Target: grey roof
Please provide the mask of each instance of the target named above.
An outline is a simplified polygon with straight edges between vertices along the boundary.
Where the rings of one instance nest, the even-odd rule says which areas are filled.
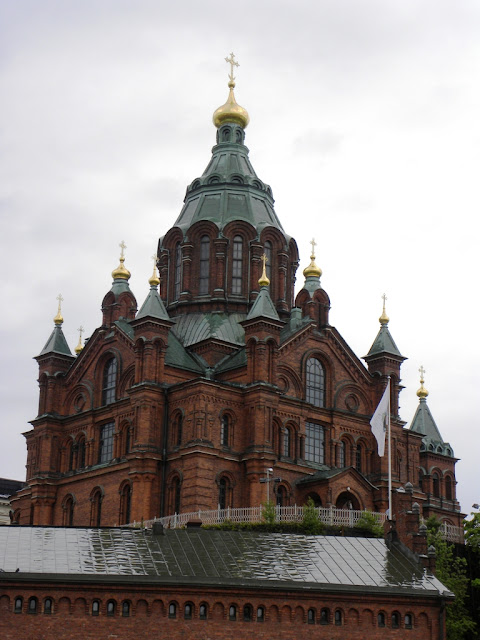
[[[246,318],[248,320],[261,317],[267,318],[279,321],[280,319],[270,296],[268,286],[262,286],[259,293]]]
[[[8,497],[12,495],[21,489],[26,486],[26,482],[4,478],[0,478],[0,494]]]
[[[245,342],[244,328],[238,323],[245,319],[244,314],[233,313],[229,314],[223,313],[190,313],[174,318],[176,322],[172,330],[176,335],[185,347],[195,344],[209,338],[214,338],[238,345],[243,346]]]
[[[449,443],[445,443],[436,424],[428,406],[425,398],[421,398],[410,427],[410,430],[420,434],[424,436],[422,440],[422,450],[427,450],[450,457],[454,456],[453,450]]]
[[[435,577],[426,573],[396,546],[389,549],[383,539],[205,530],[167,530],[164,535],[154,536],[151,531],[115,528],[92,529],[82,528],[3,526],[0,531],[0,579],[9,577],[4,572],[15,572],[42,575],[49,579],[59,576],[65,581],[81,576],[100,579],[104,582],[113,579],[138,582],[144,580],[157,583],[243,586],[257,588],[261,586],[302,589],[366,591],[381,589],[383,593],[416,593],[422,596],[437,596],[446,589]]]
[[[55,326],[47,342],[42,350],[39,355],[41,356],[52,353],[56,353],[64,355],[72,356],[72,354],[64,335],[60,324]]]
[[[387,325],[382,325],[365,359],[366,359],[372,356],[379,355],[383,353],[391,354],[403,358],[390,333]]]
[[[156,286],[151,286],[150,290],[141,308],[136,315],[136,320],[147,317],[170,320],[164,305],[160,297]]]

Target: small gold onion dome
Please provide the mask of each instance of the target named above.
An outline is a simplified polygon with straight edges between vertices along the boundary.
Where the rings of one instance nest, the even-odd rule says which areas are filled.
[[[424,375],[425,371],[423,367],[423,366],[419,368],[420,374],[420,387],[417,391],[417,396],[421,399],[422,399],[426,398],[429,394],[428,390],[424,387]]]
[[[388,325],[389,321],[389,317],[386,313],[385,304],[385,302],[387,298],[385,294],[381,297],[383,297],[383,310],[381,316],[379,317],[379,321],[382,326],[387,325]]]
[[[315,260],[315,255],[314,248],[316,244],[313,238],[311,242],[312,246],[312,252],[310,257],[311,263],[303,270],[303,274],[305,278],[310,277],[314,277],[319,278],[322,274],[322,270],[316,265]]]
[[[118,267],[112,271],[112,277],[115,279],[122,279],[129,280],[131,274],[128,270],[124,265],[125,258],[124,255],[124,249],[127,247],[123,241],[120,244],[121,250],[120,263]]]
[[[74,350],[77,356],[79,355],[79,354],[83,349],[84,348],[82,344],[82,336],[83,330],[84,332],[83,326],[80,326],[78,330],[79,332],[79,340],[77,345]]]
[[[58,326],[62,325],[64,321],[64,319],[61,312],[61,302],[63,301],[63,297],[60,293],[57,297],[58,303],[58,308],[57,313],[53,320],[54,320],[54,324]]]
[[[270,285],[270,281],[266,274],[266,266],[267,258],[265,254],[262,257],[263,265],[263,269],[262,274],[258,281],[259,286],[262,287],[267,287]]]
[[[152,256],[153,262],[154,260],[153,273],[151,277],[150,277],[148,281],[151,287],[152,286],[157,287],[160,283],[160,279],[158,275],[156,263],[156,256]]]
[[[239,66],[238,62],[235,61],[235,56],[231,52],[230,57],[226,57],[225,60],[230,66],[229,83],[228,81],[229,95],[226,103],[218,108],[213,115],[213,123],[218,128],[228,121],[239,125],[243,128],[246,128],[249,122],[249,116],[247,110],[237,104],[234,94],[235,80],[233,73],[234,66]]]

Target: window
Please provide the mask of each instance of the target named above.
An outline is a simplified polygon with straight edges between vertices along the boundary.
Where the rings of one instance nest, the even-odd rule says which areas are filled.
[[[377,623],[378,627],[385,627],[385,614],[382,612],[380,612],[377,617]]]
[[[242,292],[242,277],[243,255],[243,240],[241,236],[235,236],[233,240],[232,270],[232,294],[240,295]]]
[[[92,616],[97,616],[99,615],[100,607],[100,601],[98,600],[94,600],[92,603]]]
[[[445,496],[447,500],[452,500],[453,493],[452,490],[452,480],[450,476],[446,476],[445,481]]]
[[[114,437],[115,423],[111,422],[106,424],[101,427],[100,436],[99,456],[98,461],[99,464],[106,463],[111,461],[113,457],[113,447]]]
[[[360,472],[362,472],[362,448],[361,444],[357,444],[356,448],[355,459],[355,465],[356,469]]]
[[[63,516],[64,526],[73,526],[74,522],[74,508],[75,504],[73,496],[69,494],[64,501],[63,506]]]
[[[339,468],[345,468],[346,464],[346,449],[345,442],[341,440],[338,444],[338,464]]]
[[[433,494],[436,498],[440,497],[440,481],[439,476],[437,472],[434,472],[432,477],[433,481]]]
[[[320,613],[320,624],[321,624],[325,625],[330,623],[330,610],[327,608],[322,608],[321,612]]]
[[[175,301],[179,299],[181,291],[181,284],[182,262],[182,251],[180,242],[178,242],[176,246],[175,253],[175,258],[174,281],[174,295]]]
[[[175,420],[174,426],[175,442],[176,446],[180,446],[182,443],[183,420],[183,418],[182,414],[178,414]]]
[[[168,611],[168,614],[169,618],[176,618],[176,604],[174,603],[170,603]]]
[[[307,360],[306,369],[306,401],[318,407],[324,407],[325,380],[324,369],[321,363],[316,358],[311,358]]]
[[[116,358],[111,358],[106,364],[104,370],[103,376],[102,399],[102,404],[105,405],[115,402],[116,376],[117,378],[117,362]]]
[[[266,273],[267,277],[271,282],[272,276],[272,245],[270,241],[266,241],[264,245],[264,252],[267,259],[266,266]]]
[[[409,613],[405,615],[404,620],[405,628],[409,628],[411,629],[413,625],[413,618],[412,614],[409,614]]]
[[[209,290],[209,276],[210,254],[210,241],[209,237],[205,235],[201,237],[200,244],[200,262],[199,285],[199,295],[203,295],[208,294]]]
[[[252,609],[251,605],[248,604],[244,606],[243,611],[243,620],[246,621],[250,622],[252,619]]]
[[[278,487],[277,494],[277,505],[282,506],[287,506],[287,491],[286,487],[282,485]]]
[[[123,601],[122,606],[122,617],[129,617],[130,615],[130,602],[128,601]]]
[[[44,606],[43,613],[48,615],[52,613],[53,607],[53,600],[50,598],[46,598],[44,602]]]
[[[77,446],[77,468],[82,470],[85,466],[85,437],[83,436],[78,439]]]
[[[399,614],[397,612],[393,612],[391,618],[391,624],[392,628],[399,628],[399,624],[400,620]]]
[[[187,619],[191,619],[193,614],[193,605],[190,603],[186,603],[184,607],[184,618]]]
[[[125,457],[130,451],[131,439],[130,427],[129,425],[125,425],[123,429],[122,438],[122,453]]]
[[[235,621],[236,619],[236,607],[235,605],[231,605],[229,608],[229,618],[231,621]]]
[[[283,455],[286,457],[291,457],[291,435],[290,430],[288,427],[284,429],[283,438]]]
[[[263,606],[261,606],[257,608],[257,622],[264,622],[265,616],[265,610]]]
[[[322,426],[318,424],[307,422],[306,427],[305,454],[305,460],[318,464],[324,464],[324,430]]]
[[[199,618],[204,620],[207,619],[208,608],[206,604],[201,604],[199,608]]]
[[[307,616],[307,620],[308,624],[315,624],[315,610],[313,609],[309,609],[308,612]]]
[[[23,608],[23,600],[21,597],[17,597],[16,599],[15,597],[14,609],[14,613],[21,613]]]
[[[116,607],[116,602],[113,600],[109,600],[107,603],[107,616],[113,616],[115,615]]]
[[[101,517],[102,501],[103,497],[100,489],[96,489],[91,496],[91,510],[90,525],[95,527],[100,527],[101,523]]]
[[[125,484],[121,490],[120,499],[120,511],[119,524],[129,524],[131,519],[131,494],[132,492],[130,484]]]
[[[338,609],[335,612],[334,617],[335,625],[340,626],[342,625],[343,621],[342,611]]]
[[[230,419],[228,415],[223,415],[221,419],[221,426],[220,441],[222,446],[228,446],[229,444]]]
[[[221,509],[226,509],[227,497],[227,482],[226,478],[221,478],[219,484],[219,497],[218,502],[220,510]]]
[[[28,606],[28,613],[31,614],[36,614],[37,610],[38,602],[36,597],[32,597],[29,599]]]

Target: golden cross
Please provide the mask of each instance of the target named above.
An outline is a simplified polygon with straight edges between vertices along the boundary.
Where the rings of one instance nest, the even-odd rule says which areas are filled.
[[[157,260],[157,256],[156,255],[152,255],[154,256],[151,256],[151,258],[154,262],[154,267],[156,267]]]
[[[238,67],[239,63],[234,60],[235,56],[233,52],[231,52],[230,57],[225,57],[225,61],[230,64],[230,69],[229,78],[232,83],[235,79],[233,73],[234,66]]]
[[[265,253],[261,256],[262,263],[263,261],[263,265],[264,271],[266,268],[266,264],[268,261],[268,259]]]
[[[121,258],[124,258],[124,251],[127,247],[123,239],[119,245],[121,249]]]
[[[314,259],[315,257],[315,247],[317,244],[314,238],[311,239],[310,243],[312,246],[312,252],[311,259]]]
[[[79,338],[81,342],[82,335],[84,331],[84,329],[82,325],[80,325],[80,327],[78,329],[80,336]]]
[[[424,381],[424,376],[426,372],[426,371],[423,366],[422,364],[418,370],[420,374],[420,380],[422,384]]]
[[[383,304],[385,308],[385,303],[387,299],[387,297],[385,293],[382,295],[383,303]]]
[[[60,314],[61,308],[61,302],[65,300],[64,299],[61,294],[59,294],[56,299],[57,299],[59,304],[58,305],[58,311]]]

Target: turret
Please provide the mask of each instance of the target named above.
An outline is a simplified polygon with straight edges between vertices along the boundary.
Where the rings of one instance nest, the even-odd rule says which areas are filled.
[[[137,309],[137,303],[135,298],[130,289],[128,281],[131,275],[123,263],[125,262],[124,251],[127,247],[123,241],[119,245],[121,249],[120,262],[118,267],[112,271],[113,280],[111,289],[105,296],[102,303],[103,321],[104,326],[109,327],[115,322],[120,319],[132,320],[135,316]]]
[[[318,329],[321,329],[329,324],[329,320],[330,300],[328,295],[321,285],[320,278],[322,274],[322,270],[317,265],[315,261],[315,238],[311,240],[312,249],[310,259],[310,263],[304,270],[305,282],[303,287],[296,297],[295,306],[301,308],[303,317],[308,317],[316,322]]]

